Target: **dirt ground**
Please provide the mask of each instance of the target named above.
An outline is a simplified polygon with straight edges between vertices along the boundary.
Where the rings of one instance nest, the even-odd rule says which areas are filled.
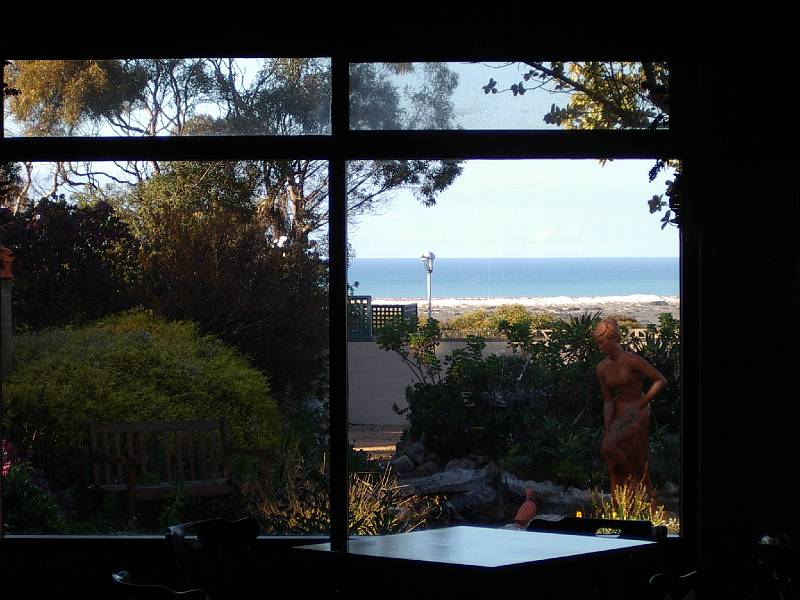
[[[348,436],[353,445],[354,449],[367,452],[371,458],[391,458],[395,451],[395,445],[400,439],[403,430],[403,426],[393,425],[376,425],[350,424]]]

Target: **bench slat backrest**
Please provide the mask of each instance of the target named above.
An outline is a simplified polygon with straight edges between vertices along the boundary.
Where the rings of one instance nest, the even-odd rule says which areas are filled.
[[[96,483],[101,486],[118,485],[125,482],[126,473],[125,458],[134,460],[140,474],[147,474],[166,482],[211,479],[225,476],[228,467],[227,448],[227,430],[225,420],[214,419],[183,421],[153,421],[129,423],[89,423],[93,475]]]

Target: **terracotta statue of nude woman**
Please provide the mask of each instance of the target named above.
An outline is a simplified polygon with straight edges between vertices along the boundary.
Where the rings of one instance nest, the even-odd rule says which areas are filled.
[[[620,344],[621,334],[617,320],[609,318],[600,322],[594,332],[594,338],[600,349],[607,356],[598,365],[596,370],[600,385],[604,403],[603,409],[605,433],[601,446],[601,452],[609,471],[612,492],[618,486],[627,485],[634,488],[642,482],[650,498],[654,499],[654,491],[648,472],[648,440],[650,420],[650,404],[659,393],[666,388],[667,382],[663,375],[641,356],[623,350]],[[643,379],[649,380],[651,384],[645,393]]]

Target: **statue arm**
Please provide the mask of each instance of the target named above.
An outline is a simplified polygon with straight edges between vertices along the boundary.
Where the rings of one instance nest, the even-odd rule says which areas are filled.
[[[603,401],[603,407],[604,427],[606,432],[608,432],[614,417],[614,399],[606,383],[604,375],[599,367],[597,369],[597,375],[600,385]]]
[[[642,376],[653,382],[644,395],[640,408],[644,408],[659,394],[667,387],[667,381],[663,374],[654,367],[642,357],[637,357],[639,360],[639,370]]]

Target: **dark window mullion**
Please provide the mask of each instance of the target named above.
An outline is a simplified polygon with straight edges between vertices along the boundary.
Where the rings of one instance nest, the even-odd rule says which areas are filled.
[[[332,90],[331,121],[334,152],[329,161],[329,277],[330,335],[329,339],[330,407],[330,500],[331,550],[346,552],[348,545],[348,500],[349,490],[347,430],[348,426],[347,311],[347,250],[346,157],[343,151],[349,125],[349,63],[340,57],[332,59]]]
[[[57,161],[156,160],[160,161],[179,160],[275,160],[299,157],[306,159],[329,159],[332,141],[330,136],[186,136],[182,137],[154,137],[132,138],[105,137],[4,138],[0,147],[0,160],[27,161]]]
[[[348,131],[329,136],[219,136],[135,138],[3,138],[0,160],[58,161],[62,160],[242,160],[250,158],[264,160],[298,157],[326,160],[335,155],[346,160],[421,158],[458,159],[545,158],[620,158],[675,157],[680,155],[680,145],[676,136],[666,131]]]
[[[366,159],[459,159],[548,158],[620,158],[678,157],[680,152],[680,146],[675,136],[666,130],[647,131],[617,130],[573,131],[469,130],[451,131],[349,131],[347,142],[347,158],[351,160]]]

